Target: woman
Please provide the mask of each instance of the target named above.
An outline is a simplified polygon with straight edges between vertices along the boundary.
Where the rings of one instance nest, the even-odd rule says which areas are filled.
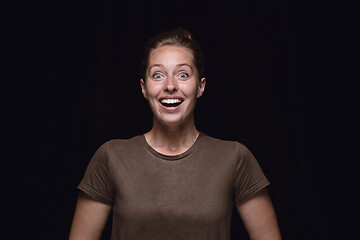
[[[255,159],[246,147],[237,142],[218,140],[201,133],[196,129],[194,121],[194,110],[196,101],[204,92],[206,80],[203,76],[204,69],[202,55],[198,44],[188,31],[181,29],[162,33],[152,38],[147,46],[143,63],[143,73],[140,82],[143,95],[148,101],[153,114],[153,128],[145,134],[126,140],[112,140],[101,146],[90,161],[83,180],[78,187],[81,191],[77,203],[69,239],[99,239],[110,212],[113,214],[112,239],[176,239],[230,239],[230,223],[233,206],[237,208],[251,239],[281,239],[273,207],[266,190],[268,182]]]

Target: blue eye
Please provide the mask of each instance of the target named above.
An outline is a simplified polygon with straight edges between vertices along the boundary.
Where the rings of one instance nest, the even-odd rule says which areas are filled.
[[[156,73],[152,75],[152,78],[155,79],[160,79],[162,77],[160,73]]]
[[[183,78],[188,78],[189,76],[190,75],[184,72],[182,72],[178,74],[178,77]]]

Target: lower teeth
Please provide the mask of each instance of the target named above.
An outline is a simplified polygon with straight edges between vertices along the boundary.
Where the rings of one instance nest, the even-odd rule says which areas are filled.
[[[162,105],[164,105],[166,107],[175,107],[181,104],[179,103],[170,104],[166,103],[162,103]]]

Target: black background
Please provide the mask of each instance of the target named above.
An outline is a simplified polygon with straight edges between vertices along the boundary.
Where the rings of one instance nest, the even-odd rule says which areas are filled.
[[[357,222],[357,173],[358,147],[355,96],[355,57],[356,36],[355,9],[351,4],[325,1],[278,1],[274,0],[201,2],[123,1],[74,1],[14,2],[1,8],[2,33],[1,74],[2,150],[2,180],[5,217],[11,239],[67,239],[78,193],[76,188],[92,155],[101,144],[113,138],[128,138],[148,131],[151,127],[151,112],[141,94],[139,82],[139,67],[145,43],[151,36],[163,30],[180,26],[192,31],[205,52],[207,85],[205,95],[199,100],[196,112],[196,123],[199,130],[213,137],[238,141],[246,145],[255,155],[272,184],[269,189],[278,217],[283,239],[347,239],[358,235]],[[232,231],[234,240],[246,235],[238,217],[234,215]],[[109,226],[104,232],[104,239],[109,239]]]

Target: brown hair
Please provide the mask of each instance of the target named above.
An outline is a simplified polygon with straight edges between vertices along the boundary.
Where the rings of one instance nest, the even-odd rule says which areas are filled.
[[[165,31],[151,38],[147,44],[145,48],[145,52],[141,67],[141,76],[145,81],[148,64],[149,58],[151,51],[163,46],[168,45],[181,47],[185,48],[191,52],[193,56],[196,69],[197,70],[199,79],[203,78],[205,68],[204,65],[203,54],[200,47],[199,43],[195,40],[190,32],[181,28],[177,28],[179,29],[173,30]]]

